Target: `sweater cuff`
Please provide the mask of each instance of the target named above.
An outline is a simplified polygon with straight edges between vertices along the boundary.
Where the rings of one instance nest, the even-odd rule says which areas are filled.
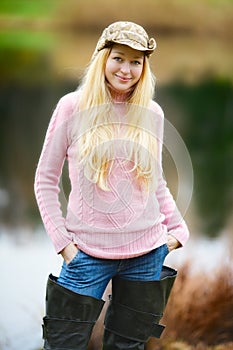
[[[180,246],[176,249],[183,247],[187,242],[189,238],[189,233],[188,229],[181,229],[177,228],[177,229],[172,230],[167,233],[169,234],[176,238],[180,244]]]
[[[51,239],[55,249],[58,255],[68,244],[70,244],[72,241],[72,235],[68,232],[64,226],[63,226],[56,228],[56,229],[50,236]]]

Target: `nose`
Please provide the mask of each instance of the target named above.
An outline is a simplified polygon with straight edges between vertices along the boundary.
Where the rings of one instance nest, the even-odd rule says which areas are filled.
[[[128,74],[130,71],[130,63],[126,61],[122,63],[121,68],[121,72],[124,74]]]

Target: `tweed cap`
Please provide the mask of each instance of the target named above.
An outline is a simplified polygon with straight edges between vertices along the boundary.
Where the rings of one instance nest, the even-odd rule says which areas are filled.
[[[156,42],[154,38],[149,38],[147,33],[142,26],[132,22],[124,21],[119,21],[111,24],[105,28],[101,36],[98,41],[94,52],[93,57],[95,57],[98,52],[106,47],[109,47],[111,44],[116,43],[126,45],[134,49],[138,50],[143,51],[148,55],[149,55],[155,50],[156,46]]]

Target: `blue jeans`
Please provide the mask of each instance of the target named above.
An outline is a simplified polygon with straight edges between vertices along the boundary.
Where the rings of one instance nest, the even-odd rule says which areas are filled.
[[[101,259],[90,256],[80,250],[78,252],[72,261],[67,265],[64,260],[60,275],[57,282],[66,288],[72,290],[77,293],[94,297],[98,299],[101,299],[110,280],[117,275],[122,278],[130,280],[144,281],[159,280],[164,260],[166,256],[169,252],[166,243],[148,253],[138,257],[123,259]]]

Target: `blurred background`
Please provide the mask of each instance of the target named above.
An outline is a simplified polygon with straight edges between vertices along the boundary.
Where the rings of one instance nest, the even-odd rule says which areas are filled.
[[[116,20],[130,20],[142,25],[157,42],[157,50],[151,58],[151,65],[157,79],[156,100],[164,110],[165,116],[178,131],[185,143],[191,157],[194,175],[193,196],[185,218],[191,232],[191,238],[186,249],[171,254],[167,262],[177,266],[190,259],[192,270],[205,272],[232,262],[233,202],[233,68],[233,0],[141,0],[112,2],[105,0],[1,0],[0,5],[0,245],[1,281],[0,350],[37,350],[42,345],[40,325],[44,309],[44,290],[48,272],[58,273],[61,261],[55,252],[43,229],[34,196],[33,187],[35,171],[49,120],[59,98],[66,93],[76,89],[84,70],[90,59],[98,39],[105,26]],[[176,192],[176,169],[166,151],[164,161],[165,173],[172,192]]]

